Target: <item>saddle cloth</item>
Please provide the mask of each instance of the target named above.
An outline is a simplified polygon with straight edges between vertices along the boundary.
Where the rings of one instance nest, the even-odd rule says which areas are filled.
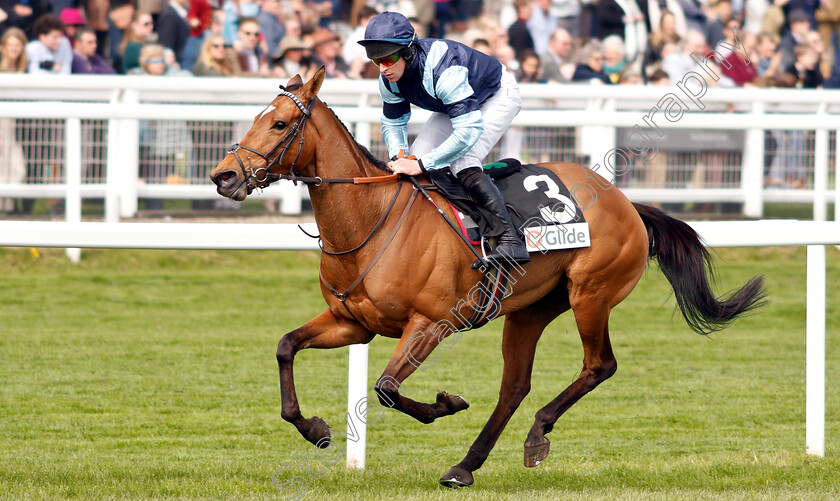
[[[503,196],[515,227],[525,239],[529,252],[585,247],[589,247],[589,229],[583,213],[568,189],[553,171],[533,164],[522,164],[516,159],[504,159],[497,162],[484,166],[485,173],[489,175]],[[464,185],[446,168],[430,172],[430,177],[437,190],[461,213],[459,222],[470,240],[477,246],[481,235],[486,238],[497,237],[505,230],[502,224],[485,209],[474,201]]]

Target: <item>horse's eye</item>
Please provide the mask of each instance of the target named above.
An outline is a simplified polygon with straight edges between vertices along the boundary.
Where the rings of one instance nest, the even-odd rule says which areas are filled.
[[[277,130],[281,130],[285,129],[287,125],[285,122],[281,121],[278,121],[273,124],[272,128]]]

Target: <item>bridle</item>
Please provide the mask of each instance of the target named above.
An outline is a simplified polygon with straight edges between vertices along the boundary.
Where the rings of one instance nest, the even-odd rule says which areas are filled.
[[[292,100],[302,113],[300,117],[294,124],[289,131],[267,154],[237,143],[233,144],[227,153],[233,154],[239,164],[244,176],[243,182],[250,193],[253,189],[249,183],[252,179],[255,187],[259,187],[263,183],[269,184],[275,181],[283,179],[291,180],[296,184],[298,180],[306,183],[319,184],[323,181],[319,178],[307,178],[298,176],[295,172],[295,166],[301,153],[305,137],[304,129],[307,121],[310,117],[315,100],[314,96],[306,106],[291,92],[281,89],[278,96],[285,96]],[[270,171],[276,164],[281,163],[294,140],[300,134],[297,152],[290,168],[290,174],[275,174]],[[245,150],[258,156],[265,161],[265,166],[257,169],[253,169],[249,160],[247,168],[237,150]],[[280,153],[275,156],[275,153],[282,147]]]

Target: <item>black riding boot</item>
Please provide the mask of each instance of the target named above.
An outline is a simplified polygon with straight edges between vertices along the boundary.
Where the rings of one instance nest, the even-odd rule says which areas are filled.
[[[530,261],[529,255],[525,245],[514,226],[507,209],[502,195],[489,176],[483,175],[469,186],[469,190],[476,202],[487,209],[502,222],[506,229],[500,236],[497,244],[493,251],[486,256],[487,260],[493,260],[500,263],[511,260],[520,263],[526,263]]]

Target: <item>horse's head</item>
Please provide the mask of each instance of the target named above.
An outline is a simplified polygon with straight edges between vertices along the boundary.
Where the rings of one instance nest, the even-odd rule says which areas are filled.
[[[253,124],[240,143],[233,145],[223,160],[210,174],[219,194],[241,202],[256,188],[261,188],[310,164],[314,156],[314,141],[304,141],[306,124],[312,112],[317,94],[323,82],[325,73],[323,67],[304,85],[299,75],[293,77],[266,109],[255,117]]]

